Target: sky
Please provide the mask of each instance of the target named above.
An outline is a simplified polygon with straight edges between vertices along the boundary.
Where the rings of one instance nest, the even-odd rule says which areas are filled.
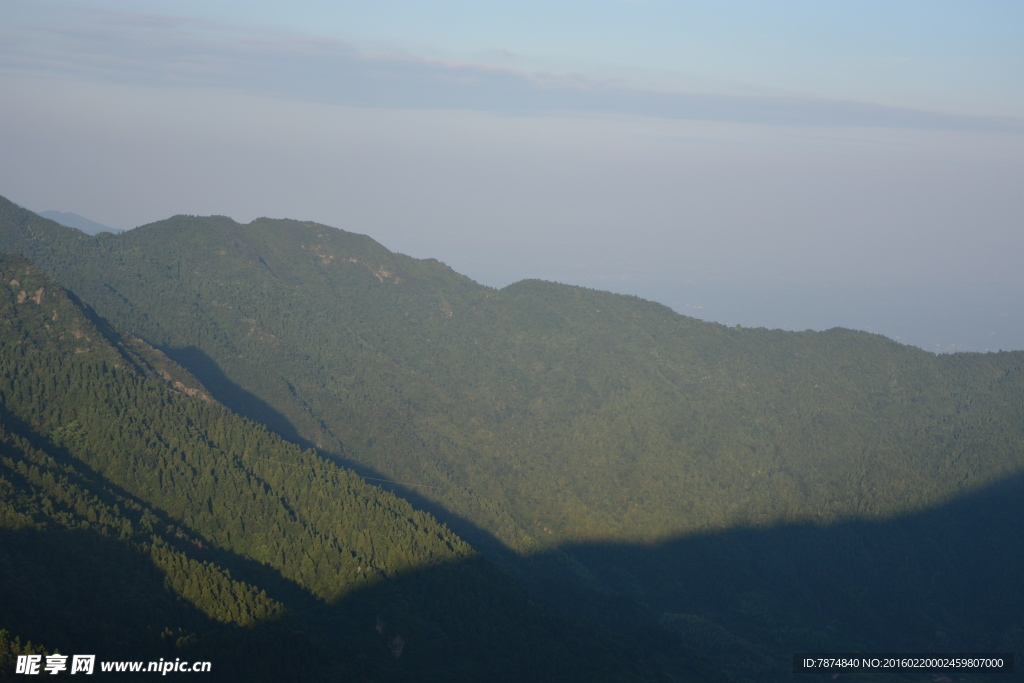
[[[243,223],[263,215],[311,220],[371,236],[394,251],[437,259],[489,286],[535,277],[646,296],[690,315],[732,324],[800,329],[838,325],[874,331],[936,351],[1024,348],[1024,4],[1015,0],[822,2],[818,0],[689,2],[658,0],[297,2],[157,0],[58,2],[0,0],[0,194],[33,210],[70,211],[122,230],[182,213],[228,215]]]

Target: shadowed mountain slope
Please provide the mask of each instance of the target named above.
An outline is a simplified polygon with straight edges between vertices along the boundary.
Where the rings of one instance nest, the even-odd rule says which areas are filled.
[[[605,543],[564,546],[560,549],[590,569],[614,594],[631,597],[738,681],[791,680],[792,655],[797,652],[1014,652],[1018,660],[1016,675],[992,674],[990,680],[1020,680],[1019,658],[1024,655],[1024,584],[1020,580],[1024,559],[1024,475],[1014,476],[933,508],[886,520],[852,520],[826,525],[799,523],[740,528],[695,534],[650,545]],[[545,588],[551,599],[573,602],[581,589],[556,581]],[[903,673],[904,680],[935,680],[934,672]],[[877,680],[901,678],[887,672]],[[806,680],[822,680],[824,675],[806,675]]]

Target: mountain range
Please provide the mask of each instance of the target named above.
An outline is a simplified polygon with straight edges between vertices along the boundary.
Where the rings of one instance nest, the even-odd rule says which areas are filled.
[[[0,250],[17,254],[4,260],[6,365],[0,390],[8,448],[11,534],[70,534],[135,558],[148,612],[108,615],[110,635],[138,620],[164,625],[190,648],[223,641],[242,653],[260,638],[314,650],[326,641],[297,633],[356,633],[359,612],[402,612],[404,629],[365,627],[329,657],[315,675],[474,681],[500,672],[510,680],[788,680],[791,655],[799,651],[1021,651],[1024,641],[1020,582],[1024,421],[1024,352],[937,355],[861,331],[802,332],[727,327],[686,317],[641,298],[529,280],[498,290],[477,284],[440,263],[392,253],[368,237],[304,221],[179,216],[120,234],[87,235],[0,200]],[[33,569],[1,575],[10,614],[29,615],[37,598],[13,598],[12,587],[35,576],[38,595],[60,595],[59,559],[32,553]],[[77,616],[62,631],[20,615],[0,624],[14,638],[60,647],[87,637]],[[95,500],[60,516],[45,474],[76,489],[59,500]],[[81,526],[103,502],[107,532]],[[104,555],[77,581],[99,582]],[[138,648],[160,648],[170,640],[138,638]],[[237,596],[225,603],[187,591]],[[91,634],[98,646],[124,636]],[[169,576],[158,590],[152,566]],[[288,655],[268,649],[266,657],[288,663]],[[172,615],[185,602],[200,613]],[[409,641],[398,658],[388,646]],[[430,641],[430,657],[413,646]],[[36,479],[15,472],[40,468]]]

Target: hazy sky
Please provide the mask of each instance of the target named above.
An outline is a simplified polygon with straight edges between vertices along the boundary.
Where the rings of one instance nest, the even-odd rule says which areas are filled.
[[[685,283],[945,287],[986,283],[1024,289],[1024,4],[1018,1],[672,2],[666,0],[318,2],[115,0],[84,2],[0,1],[0,194],[36,210],[71,211],[125,229],[180,213],[227,214],[242,222],[262,215],[310,219],[369,235],[395,251],[438,258],[482,282],[498,286],[529,275],[583,283]]]

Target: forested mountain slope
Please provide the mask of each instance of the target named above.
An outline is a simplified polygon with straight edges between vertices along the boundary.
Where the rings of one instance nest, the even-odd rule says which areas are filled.
[[[244,226],[222,217],[178,217],[118,235],[90,238],[5,204],[0,215],[0,246],[35,258],[104,315],[190,368],[220,401],[280,433],[381,473],[382,477],[422,485],[414,490],[521,550],[559,540],[663,538],[677,533],[786,520],[886,516],[936,503],[1024,468],[1024,353],[938,356],[870,334],[837,329],[822,333],[734,329],[679,316],[665,307],[638,299],[536,281],[522,282],[499,291],[477,285],[440,264],[392,254],[369,238],[310,223],[261,219]]]
[[[126,340],[26,259],[6,255],[0,265],[0,659],[28,650],[95,653],[103,659],[182,659],[215,661],[219,680],[518,680],[538,678],[572,680],[601,671],[635,680],[658,680],[671,670],[689,672],[689,680],[714,680],[716,673],[679,646],[653,666],[637,660],[638,654],[532,604],[521,589],[478,557],[467,544],[429,516],[310,451],[305,451],[209,400],[203,386],[142,342]]]
[[[215,400],[292,439],[357,467],[366,476],[402,482],[394,485],[528,579],[540,593],[591,621],[660,621],[692,644],[718,652],[719,662],[740,679],[786,679],[778,654],[798,642],[885,648],[889,643],[871,624],[907,624],[907,643],[940,648],[1017,641],[1019,589],[986,628],[963,602],[938,599],[935,612],[913,622],[900,616],[922,612],[904,609],[893,597],[901,587],[949,586],[971,573],[954,562],[929,563],[945,534],[968,539],[989,531],[954,517],[957,500],[985,501],[990,488],[1024,471],[1024,353],[934,355],[883,337],[842,329],[801,333],[731,328],[679,316],[651,301],[530,280],[496,291],[476,284],[435,261],[420,261],[387,251],[367,237],[301,221],[259,219],[245,226],[223,217],[180,216],[115,236],[90,238],[0,201],[0,248],[31,256],[118,326],[131,331],[191,371]],[[983,603],[1007,588],[1020,555],[1020,534],[1005,535],[1007,552],[994,560]],[[921,540],[904,555],[878,553],[876,542],[886,537]],[[823,547],[865,549],[864,555],[808,553],[808,539],[824,539]],[[738,665],[728,654],[730,642],[750,655]],[[901,520],[927,520],[911,534]],[[709,590],[721,599],[710,603],[699,597]],[[511,547],[527,560],[502,556]]]

